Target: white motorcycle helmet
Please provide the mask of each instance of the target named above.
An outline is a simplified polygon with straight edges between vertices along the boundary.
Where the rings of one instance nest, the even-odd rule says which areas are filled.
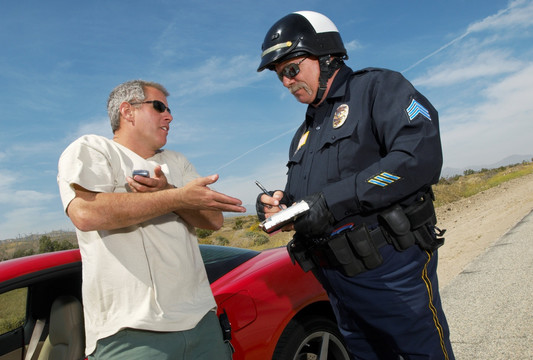
[[[276,64],[299,56],[312,55],[319,59],[321,74],[319,80],[319,89],[315,103],[319,102],[325,90],[327,81],[339,67],[343,64],[343,60],[349,58],[340,35],[336,26],[330,19],[319,13],[311,11],[299,11],[285,16],[279,20],[270,28],[265,37],[262,46],[261,62],[257,70],[259,73],[265,69],[274,70]]]

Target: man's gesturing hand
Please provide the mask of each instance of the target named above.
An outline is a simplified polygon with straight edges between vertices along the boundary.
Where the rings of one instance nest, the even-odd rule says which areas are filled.
[[[220,193],[209,188],[208,186],[216,182],[219,178],[218,174],[210,175],[211,176],[197,178],[188,183],[183,187],[179,189],[181,194],[180,201],[180,207],[197,210],[215,210],[229,212],[237,212],[241,213],[247,210],[242,206],[242,201],[236,198]]]

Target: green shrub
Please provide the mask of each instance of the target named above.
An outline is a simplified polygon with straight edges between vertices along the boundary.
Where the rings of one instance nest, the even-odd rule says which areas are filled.
[[[211,235],[214,231],[213,230],[201,229],[196,229],[196,234],[198,238],[202,239],[206,238]]]
[[[253,245],[256,246],[260,246],[265,244],[269,242],[269,238],[265,235],[261,233],[255,232],[251,232],[251,231],[246,233],[246,237],[250,238],[253,242]]]
[[[230,243],[228,239],[222,236],[217,236],[215,239],[214,244],[224,246],[230,245],[228,244]]]
[[[237,220],[236,218],[233,228],[233,230],[239,230],[243,228],[245,222],[242,218],[238,218]]]

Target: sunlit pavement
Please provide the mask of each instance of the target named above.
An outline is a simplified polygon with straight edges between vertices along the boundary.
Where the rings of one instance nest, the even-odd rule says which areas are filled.
[[[526,217],[471,263],[447,286],[441,290],[442,299],[450,327],[452,344],[457,360],[533,359],[533,212],[530,212]]]

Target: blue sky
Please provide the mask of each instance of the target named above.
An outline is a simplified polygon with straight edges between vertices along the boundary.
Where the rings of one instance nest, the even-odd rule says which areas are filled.
[[[56,182],[57,160],[66,146],[82,134],[93,133],[112,137],[105,107],[109,91],[119,83],[138,78],[160,82],[166,86],[171,94],[168,100],[174,116],[166,148],[184,153],[203,176],[218,172],[222,178],[213,187],[253,205],[258,190],[253,181],[258,179],[269,189],[283,188],[289,141],[305,114],[305,106],[296,102],[275,76],[268,71],[257,73],[261,44],[266,32],[275,21],[292,11],[313,10],[325,14],[337,25],[351,58],[346,62],[351,68],[384,67],[402,72],[439,109],[444,155],[444,167],[463,168],[492,164],[508,156],[533,154],[533,121],[533,1],[460,0],[438,1],[386,1],[356,0],[322,1],[164,1],[20,1],[5,2],[0,13],[0,106],[0,167],[2,183],[0,190],[0,239],[74,228],[62,210]]]

